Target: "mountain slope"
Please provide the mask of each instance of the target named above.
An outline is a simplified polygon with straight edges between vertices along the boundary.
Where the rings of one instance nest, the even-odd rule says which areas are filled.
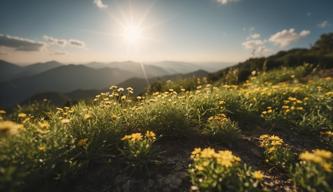
[[[231,65],[230,63],[215,62],[211,62],[191,63],[187,62],[167,61],[161,61],[163,62],[150,63],[149,65],[158,67],[162,68],[167,71],[171,74],[178,74],[183,73],[181,74],[189,73],[200,70],[204,70],[210,72],[215,72],[224,68]]]
[[[17,65],[1,60],[0,61],[0,82],[9,80],[11,79],[18,74],[23,70],[23,68]]]
[[[54,68],[61,67],[59,66],[65,65],[56,61],[48,61],[50,62],[38,63],[29,65],[24,67],[22,72],[19,75],[19,77],[29,76],[44,72]]]
[[[64,65],[56,61],[48,61],[50,62],[32,64],[27,66],[21,66],[14,64],[1,60],[0,61],[0,82],[13,80],[14,79],[30,76],[38,74],[49,70]]]
[[[294,49],[287,51],[281,51],[273,55],[267,57],[255,58],[251,58],[234,66],[228,67],[210,75],[210,79],[213,81],[219,81],[227,83],[239,83],[243,82],[248,79],[253,71],[259,72],[268,71],[278,68],[283,67],[294,67],[302,65],[306,63],[312,64],[316,68],[323,68],[321,69],[333,68],[333,47],[331,44],[333,37],[333,33],[332,33],[322,35],[320,39],[315,42],[314,46],[308,49]]]

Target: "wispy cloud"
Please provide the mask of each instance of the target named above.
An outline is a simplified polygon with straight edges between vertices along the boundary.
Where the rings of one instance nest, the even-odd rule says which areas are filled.
[[[233,2],[237,2],[240,0],[216,0],[217,2],[223,5],[225,5]]]
[[[55,45],[62,46],[62,47],[66,46],[67,42],[67,40],[65,39],[60,39],[53,37],[49,37],[51,36],[44,35],[43,37],[47,43],[51,45]]]
[[[0,46],[11,48],[12,48],[17,51],[40,51],[44,45],[44,43],[32,40],[19,37],[1,34],[0,35]]]
[[[246,42],[245,40],[242,44],[245,49],[251,50],[252,57],[253,56],[262,56],[266,55],[271,52],[270,51],[266,46],[267,40],[261,39],[261,35],[258,33],[253,33],[247,37]]]
[[[268,39],[262,38],[261,34],[260,33],[252,32],[246,39],[242,44],[242,46],[246,49],[251,50],[252,55],[255,56],[264,56],[272,52],[273,51],[269,48],[273,45],[275,45],[279,47],[277,50],[288,47],[288,46],[302,38],[307,37],[310,33],[310,31],[306,30],[304,30],[300,32],[296,32],[295,29],[291,28],[292,29],[285,29],[281,31],[271,35]]]
[[[43,36],[43,37],[45,41],[48,45],[55,45],[61,47],[71,46],[74,47],[81,48],[85,47],[85,42],[81,41],[82,40],[72,39],[65,39],[53,37],[46,35]]]
[[[250,35],[250,38],[254,39],[258,39],[262,36],[258,33],[254,33]]]
[[[81,48],[85,47],[85,43],[82,41],[74,39],[70,39],[68,42],[70,43],[68,44],[74,47],[78,47]]]
[[[101,0],[94,0],[94,4],[99,8],[104,9],[104,8],[108,8],[108,5],[106,4]]]
[[[326,28],[329,24],[330,23],[326,20],[323,21],[318,24],[318,27],[322,28]]]
[[[302,38],[303,38],[309,35],[310,33],[310,31],[306,30],[304,30],[300,32],[296,32],[295,29],[291,28],[292,29],[285,29],[272,35],[269,39],[270,42],[282,48],[288,47],[288,46]]]

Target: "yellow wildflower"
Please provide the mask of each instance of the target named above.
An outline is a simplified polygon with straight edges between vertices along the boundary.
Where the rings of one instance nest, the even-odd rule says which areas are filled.
[[[155,140],[156,138],[156,134],[155,133],[151,131],[147,131],[145,134],[145,135],[148,139]]]
[[[332,164],[330,163],[324,162],[326,163],[322,163],[321,165],[323,169],[327,172],[332,172]]]
[[[42,121],[38,122],[38,125],[40,129],[48,129],[50,126],[48,122],[46,121]]]
[[[217,114],[219,115],[212,116],[208,118],[208,121],[218,121],[223,122],[224,121],[228,121],[228,119],[226,115],[224,114]]]
[[[302,107],[296,107],[297,110],[303,111],[305,109]]]
[[[134,133],[130,135],[125,135],[121,140],[125,141],[129,141],[134,142],[141,141],[143,138],[141,133]]]
[[[256,171],[252,172],[252,177],[258,180],[262,180],[264,178],[264,174],[260,171]]]
[[[86,114],[85,114],[83,118],[84,120],[88,120],[92,118],[92,115],[88,113]]]
[[[240,158],[236,156],[233,155],[231,151],[226,150],[224,151],[219,151],[216,156],[217,162],[219,164],[226,167],[230,167],[238,163],[239,161],[240,163]]]
[[[311,152],[305,151],[307,152],[304,152],[299,155],[299,159],[306,162],[311,162],[316,164],[323,168],[326,172],[332,172],[332,164],[333,156],[332,152],[329,151],[316,149]]]
[[[69,124],[70,123],[70,119],[64,118],[66,119],[62,119],[61,122],[61,123],[65,124]]]
[[[88,141],[88,138],[83,138],[85,139],[80,139],[77,144],[79,147],[83,147],[87,145]]]
[[[126,100],[127,97],[124,95],[121,97],[121,100]]]
[[[198,157],[198,154],[199,156],[201,152],[201,148],[196,148],[192,151],[191,156],[191,158],[194,159]]]
[[[199,155],[203,158],[209,158],[214,157],[215,153],[215,150],[211,148],[206,148],[201,151],[201,155]]]
[[[328,138],[332,138],[333,140],[333,131],[324,131],[326,132],[321,132],[321,135]]]
[[[315,155],[319,156],[325,159],[331,159],[333,156],[332,152],[324,150],[317,149],[313,151]]]
[[[46,145],[44,144],[42,144],[38,146],[38,150],[41,152],[46,152]]]
[[[17,134],[20,130],[21,129],[23,129],[23,125],[15,123],[16,122],[8,121],[0,121],[0,136],[4,136],[13,135]]]
[[[126,135],[120,139],[123,141],[130,140],[131,136],[130,135]]]
[[[27,117],[27,114],[23,113],[19,113],[18,116],[19,118],[23,118],[22,119]]]
[[[301,153],[299,157],[301,160],[306,161],[310,161],[315,162],[317,163],[321,161],[321,159],[322,158],[318,157],[312,153],[307,151],[302,153]]]

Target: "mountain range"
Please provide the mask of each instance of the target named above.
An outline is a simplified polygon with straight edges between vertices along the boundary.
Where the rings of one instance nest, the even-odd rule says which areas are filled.
[[[208,71],[212,71],[224,68],[231,64],[221,63],[214,63],[196,64],[181,62],[167,61],[155,63],[143,64],[131,61],[103,63],[99,62],[95,62],[84,64],[65,64],[54,61],[33,64],[26,66],[22,66],[0,60],[0,106],[5,108],[12,107],[25,101],[29,100],[29,98],[38,98],[47,95],[56,97],[80,99],[86,95],[94,94],[100,90],[105,89],[111,85],[131,86],[142,92],[148,81],[154,81],[163,77],[171,79],[186,75],[198,75],[192,72],[201,70]]]
[[[249,78],[253,71],[264,72],[281,67],[293,67],[308,63],[314,66],[313,70],[326,69],[333,69],[333,33],[324,34],[310,48],[294,49],[287,51],[281,51],[270,56],[258,58],[251,58],[245,61],[232,66],[226,63],[192,63],[169,61],[142,64],[137,62],[130,61],[105,63],[95,62],[84,64],[63,64],[56,61],[51,61],[44,63],[38,63],[26,66],[22,66],[0,60],[0,107],[9,108],[22,103],[45,98],[50,98],[61,105],[67,102],[71,102],[92,97],[102,91],[107,89],[111,85],[118,85],[122,87],[132,87],[136,90],[136,94],[143,93],[146,86],[155,82],[160,81],[179,79],[191,77],[200,77],[205,76],[212,82],[218,81],[222,83],[235,84],[243,82]]]

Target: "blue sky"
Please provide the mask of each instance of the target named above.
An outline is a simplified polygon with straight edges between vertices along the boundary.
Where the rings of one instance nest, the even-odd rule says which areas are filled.
[[[212,61],[238,62],[252,56],[268,55],[281,50],[297,47],[309,47],[321,34],[333,31],[333,0],[327,0],[56,0],[1,0],[0,13],[0,59],[21,63],[28,63],[40,61],[54,60],[77,63],[81,62],[127,60],[149,61],[172,60],[197,62]]]

